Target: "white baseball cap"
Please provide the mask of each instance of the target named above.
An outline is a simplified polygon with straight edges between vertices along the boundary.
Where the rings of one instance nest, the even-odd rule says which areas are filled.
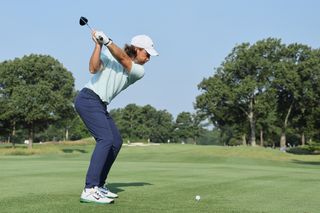
[[[131,41],[131,45],[141,48],[145,49],[151,56],[157,56],[159,55],[157,51],[154,48],[153,42],[151,38],[149,36],[145,35],[136,35],[138,36],[134,36]]]

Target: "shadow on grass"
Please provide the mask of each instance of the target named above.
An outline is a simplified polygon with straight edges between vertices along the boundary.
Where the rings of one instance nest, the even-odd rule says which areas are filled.
[[[293,160],[293,163],[299,164],[310,165],[320,166],[320,162],[311,161],[307,161]]]
[[[76,152],[83,153],[88,153],[88,151],[81,149],[63,149],[61,150],[65,153],[72,153]]]
[[[108,189],[109,187],[110,191],[117,193],[124,191],[125,191],[125,190],[121,188],[130,187],[141,187],[143,186],[154,185],[149,183],[143,182],[133,182],[131,183],[109,183],[108,185]]]

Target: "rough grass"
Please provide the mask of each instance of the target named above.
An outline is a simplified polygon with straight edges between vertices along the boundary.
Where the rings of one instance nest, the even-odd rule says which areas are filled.
[[[306,212],[310,213],[319,211],[320,187],[320,155],[305,156],[288,154],[275,150],[256,147],[227,147],[163,144],[159,146],[123,147],[109,178],[109,187],[120,195],[114,204],[108,205],[80,204],[79,197],[84,183],[84,179],[93,146],[89,144],[80,142],[72,145],[68,143],[57,145],[50,144],[35,146],[41,152],[28,156],[0,155],[0,190],[0,206],[1,212],[131,212],[245,212],[277,212]],[[202,196],[200,201],[195,200],[196,195]]]
[[[48,142],[40,144],[38,143],[34,143],[32,149],[29,149],[27,145],[21,144],[16,144],[14,148],[13,148],[11,144],[4,144],[0,145],[0,155],[32,155],[53,154],[60,154],[65,153],[67,149],[64,148],[67,147],[74,147],[80,145],[92,145],[95,143],[93,138],[87,138],[87,139],[76,141],[72,141],[52,142]]]

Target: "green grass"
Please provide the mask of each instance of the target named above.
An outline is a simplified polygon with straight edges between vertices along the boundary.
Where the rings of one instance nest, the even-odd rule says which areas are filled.
[[[55,212],[59,213],[66,212],[149,212],[239,212],[243,213],[266,212],[315,213],[320,211],[320,155],[305,156],[301,155],[294,155],[270,149],[246,147],[228,147],[181,145],[166,145],[143,147],[123,147],[117,160],[110,174],[109,187],[120,196],[114,204],[108,205],[82,204],[79,199],[93,146],[80,144],[72,145],[67,143],[60,145],[44,145],[34,146],[41,151],[29,155],[8,155],[7,148],[0,148],[0,212]],[[202,196],[200,201],[195,200],[196,195]]]

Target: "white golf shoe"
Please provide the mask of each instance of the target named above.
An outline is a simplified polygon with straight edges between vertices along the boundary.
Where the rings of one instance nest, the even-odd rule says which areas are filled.
[[[105,197],[110,198],[118,198],[118,195],[110,191],[106,186],[101,186],[103,187],[99,187],[99,190]]]
[[[80,202],[85,203],[90,203],[105,204],[109,204],[114,202],[114,200],[105,196],[99,189],[97,186],[93,188],[85,188],[82,192],[80,199]]]

